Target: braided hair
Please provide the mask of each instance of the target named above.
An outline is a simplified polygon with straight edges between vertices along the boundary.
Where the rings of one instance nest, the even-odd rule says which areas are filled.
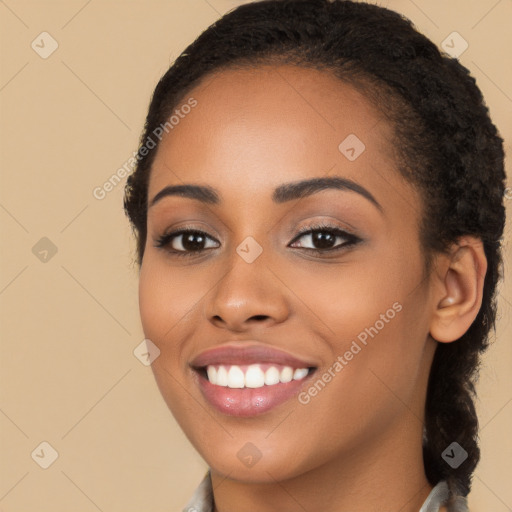
[[[503,141],[491,120],[481,93],[469,71],[455,59],[441,53],[433,42],[417,31],[409,20],[395,12],[375,5],[347,0],[264,0],[243,5],[229,12],[206,30],[180,55],[158,83],[151,100],[134,172],[127,178],[124,205],[137,239],[137,261],[141,265],[146,241],[147,194],[150,170],[158,145],[148,151],[145,143],[157,127],[163,125],[188,92],[210,74],[231,67],[254,67],[260,64],[290,64],[324,70],[360,89],[389,121],[394,130],[394,150],[398,171],[419,189],[422,201],[420,233],[426,268],[430,268],[433,253],[444,251],[462,235],[472,235],[482,240],[488,265],[480,311],[467,332],[454,343],[438,343],[432,364],[426,397],[423,454],[425,473],[431,485],[446,480],[453,496],[469,494],[472,475],[480,457],[478,442],[478,422],[473,400],[480,356],[489,344],[489,332],[495,327],[496,305],[496,286],[502,271],[501,244],[505,221],[503,199],[505,187]],[[454,440],[466,450],[468,457],[459,467],[453,468],[442,459],[443,452]]]

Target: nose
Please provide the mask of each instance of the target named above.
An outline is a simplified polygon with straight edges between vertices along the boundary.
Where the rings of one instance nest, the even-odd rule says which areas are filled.
[[[287,290],[286,286],[265,263],[261,256],[251,263],[247,263],[235,252],[230,261],[230,265],[227,271],[206,299],[205,306],[207,319],[217,327],[236,332],[244,332],[258,326],[267,327],[281,323],[289,316],[289,307]]]

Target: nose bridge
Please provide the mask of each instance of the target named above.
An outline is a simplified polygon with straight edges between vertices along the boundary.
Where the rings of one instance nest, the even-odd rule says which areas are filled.
[[[235,329],[243,329],[244,324],[250,320],[264,320],[271,323],[283,321],[287,314],[286,300],[283,293],[279,289],[279,283],[267,266],[267,255],[262,246],[252,237],[246,237],[233,251],[226,261],[226,271],[224,275],[218,282],[207,301],[206,314],[209,320],[213,322],[223,322],[225,326]]]

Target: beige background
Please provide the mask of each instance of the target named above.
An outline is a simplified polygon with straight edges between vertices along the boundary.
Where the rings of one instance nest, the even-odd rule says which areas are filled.
[[[161,75],[189,42],[223,13],[242,2],[223,0],[116,0],[7,0],[0,1],[2,65],[0,74],[2,186],[0,192],[1,253],[0,300],[2,319],[0,422],[1,441],[0,511],[82,512],[179,511],[203,475],[205,466],[172,419],[154,382],[151,370],[134,357],[133,351],[143,339],[137,304],[137,270],[133,264],[134,246],[122,208],[123,181],[100,201],[92,193],[125,163],[136,148],[152,89]],[[512,134],[512,76],[510,59],[512,6],[511,0],[389,0],[380,3],[406,15],[438,45],[455,30],[470,44],[459,59],[471,69],[488,102],[494,120],[506,141],[509,177]],[[512,436],[512,283],[501,286],[498,340],[486,359],[479,388],[483,457],[474,481],[471,503],[473,512],[503,512],[512,510]],[[42,469],[35,461],[42,441],[47,441],[60,455],[48,469]],[[39,53],[52,48],[45,30],[58,42],[58,49],[45,60],[30,46],[35,39]],[[511,268],[512,227],[507,225],[505,271]],[[46,236],[58,250],[53,256],[47,241],[38,242]],[[512,198],[507,201],[510,214]]]

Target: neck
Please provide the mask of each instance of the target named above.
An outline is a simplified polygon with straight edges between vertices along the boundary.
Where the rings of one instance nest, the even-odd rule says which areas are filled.
[[[370,442],[347,451],[334,458],[330,462],[285,480],[279,480],[270,468],[261,472],[263,482],[244,482],[225,477],[211,470],[216,512],[252,512],[256,510],[264,512],[319,510],[326,512],[380,512],[384,510],[399,510],[403,512],[418,512],[432,489],[425,476],[421,449],[421,425],[416,417],[410,414],[404,416],[401,426],[396,424]]]

